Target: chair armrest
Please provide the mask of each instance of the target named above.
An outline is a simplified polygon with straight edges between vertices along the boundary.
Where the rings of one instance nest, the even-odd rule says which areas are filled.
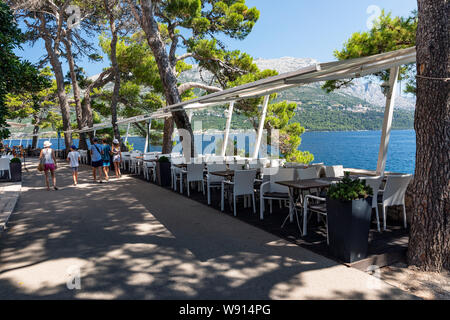
[[[267,190],[267,187],[270,187],[270,182],[265,182],[261,184],[260,189],[260,194],[263,195],[266,188]]]
[[[304,200],[306,204],[308,200],[311,199],[312,199],[324,202],[326,201],[326,198],[322,198],[317,196],[311,195],[306,195],[304,199]]]

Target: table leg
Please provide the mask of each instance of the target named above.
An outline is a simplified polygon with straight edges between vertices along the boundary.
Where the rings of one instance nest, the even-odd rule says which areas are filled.
[[[295,197],[294,196],[294,192],[293,188],[289,188],[289,199],[290,197],[289,214],[291,224],[293,221],[294,223],[294,205],[295,207],[294,201]]]

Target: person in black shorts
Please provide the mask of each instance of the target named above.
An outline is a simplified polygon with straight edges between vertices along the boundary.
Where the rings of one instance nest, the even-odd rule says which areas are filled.
[[[93,144],[92,144],[90,149],[91,153],[91,163],[93,170],[93,178],[94,182],[97,182],[97,168],[99,168],[99,182],[102,183],[102,169],[103,165],[102,152],[102,146],[98,143],[98,139],[95,137],[93,140]]]

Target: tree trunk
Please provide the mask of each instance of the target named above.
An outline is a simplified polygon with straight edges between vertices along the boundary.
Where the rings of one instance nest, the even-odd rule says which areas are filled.
[[[413,210],[408,255],[409,263],[427,271],[441,271],[445,268],[450,269],[450,204],[449,200],[450,186],[450,82],[445,80],[449,78],[450,70],[450,39],[449,20],[450,2],[446,0],[418,0],[418,10],[419,20],[417,34],[417,99],[415,119],[415,127],[417,138],[417,147],[415,177],[413,183]]]
[[[159,31],[158,24],[154,17],[154,13],[151,1],[145,0],[141,1],[142,13],[141,26],[146,35],[146,38],[154,56],[159,69],[160,77],[164,87],[166,102],[167,105],[173,105],[181,102],[181,98],[177,86],[177,78],[174,70],[171,65],[164,41],[162,39]],[[177,128],[186,130],[190,134],[191,144],[191,154],[193,154],[194,143],[194,138],[192,128],[185,110],[172,113],[173,120],[176,124]],[[173,123],[171,127],[168,120],[164,122],[169,126],[164,129],[163,149],[162,153],[170,153],[172,150],[172,143],[171,139],[173,132]]]
[[[120,141],[120,133],[119,128],[117,123],[117,109],[119,97],[121,81],[120,78],[120,72],[117,60],[117,44],[118,38],[114,15],[112,13],[107,0],[105,0],[104,3],[109,17],[109,21],[110,29],[112,35],[112,39],[110,44],[111,52],[110,57],[113,70],[114,78],[114,86],[111,104],[111,120],[113,129],[114,137]]]
[[[173,145],[172,138],[174,130],[174,121],[172,117],[168,118],[166,118],[164,122],[163,135],[163,140],[162,144],[163,144],[163,149],[162,154],[167,154],[171,153]],[[165,145],[166,147],[165,149],[164,147]]]
[[[63,71],[59,60],[59,56],[54,50],[52,46],[52,40],[48,34],[48,30],[46,29],[46,25],[44,15],[40,12],[41,29],[46,31],[43,37],[44,41],[46,50],[50,59],[50,63],[52,67],[57,85],[57,92],[63,123],[63,130],[67,131],[71,129],[70,122],[70,113],[68,99],[65,91]],[[64,136],[66,149],[68,150],[72,144],[72,133],[64,134]]]
[[[75,71],[75,64],[71,48],[71,44],[70,39],[64,41],[66,49],[66,55],[69,66],[70,75],[71,79],[74,97],[75,103],[76,117],[78,129],[83,129],[83,116],[80,90],[77,79]],[[83,133],[83,139],[80,134],[79,149],[87,150],[87,146],[85,138]]]
[[[96,80],[87,87],[84,93],[84,98],[82,102],[83,122],[83,127],[93,127],[93,117],[91,105],[91,93],[94,88],[102,87],[112,80],[112,71],[113,70],[109,69],[102,72]],[[92,144],[93,134],[94,133],[90,132],[88,134]],[[86,135],[84,133],[80,135],[80,139],[86,139]]]
[[[36,149],[37,146],[38,136],[34,136],[39,132],[39,126],[37,125],[35,125],[33,129],[32,147],[32,149]]]

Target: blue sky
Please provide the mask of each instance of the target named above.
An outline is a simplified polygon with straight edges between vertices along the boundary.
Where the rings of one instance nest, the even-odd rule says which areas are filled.
[[[256,58],[277,58],[289,56],[291,57],[314,58],[322,62],[335,60],[333,56],[333,50],[341,48],[343,44],[354,32],[367,30],[367,23],[376,11],[367,12],[369,7],[383,9],[396,15],[407,16],[412,10],[417,9],[417,0],[277,0],[246,0],[248,7],[257,7],[260,11],[260,18],[252,32],[245,40],[241,41],[226,39],[222,39],[230,48],[244,51]],[[17,54],[34,63],[38,61],[44,51],[43,43],[38,43],[32,48],[24,46],[24,51],[18,51]],[[79,62],[80,66],[84,67],[89,76],[100,73],[103,68],[110,64],[106,57],[102,63],[91,63],[86,60]],[[66,64],[63,63],[64,69],[67,70]]]

